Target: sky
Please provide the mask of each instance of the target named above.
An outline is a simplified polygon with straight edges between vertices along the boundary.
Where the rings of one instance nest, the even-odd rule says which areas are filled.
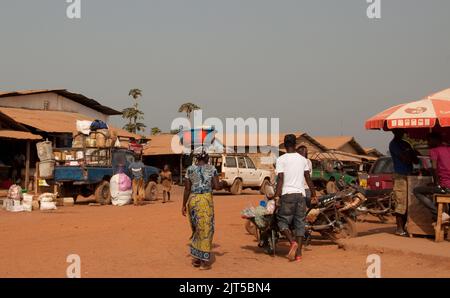
[[[368,3],[364,0],[93,0],[81,0],[81,19],[69,19],[66,14],[66,0],[1,0],[0,5],[0,91],[62,88],[88,96],[119,110],[132,104],[127,92],[132,88],[142,88],[141,108],[145,113],[145,125],[168,131],[173,118],[182,116],[176,111],[183,102],[192,102],[202,107],[204,117],[280,118],[280,131],[304,131],[312,135],[353,135],[364,146],[376,147],[385,152],[390,133],[364,130],[364,120],[393,105],[422,98],[431,93],[450,87],[450,0],[381,0],[381,19],[369,19],[366,14]],[[118,116],[111,121],[120,126],[125,122]]]

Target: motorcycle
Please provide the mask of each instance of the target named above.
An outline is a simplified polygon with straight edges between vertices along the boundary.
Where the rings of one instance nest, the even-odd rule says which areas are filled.
[[[387,189],[383,190],[361,190],[360,192],[366,197],[366,201],[360,206],[356,210],[358,215],[363,214],[370,214],[379,218],[383,222],[387,221],[386,217],[394,212],[395,208],[395,200],[393,200],[393,194],[392,189]]]
[[[357,236],[356,221],[356,208],[365,201],[365,197],[361,194],[357,188],[349,186],[347,188],[335,194],[326,195],[320,197],[317,204],[308,208],[306,213],[305,234],[305,246],[309,245],[312,232],[318,232],[325,238],[332,240],[333,242],[337,242],[341,239],[355,237]],[[264,216],[265,225],[257,225],[254,218],[250,218],[246,225],[247,232],[254,234],[259,242],[258,246],[264,248],[268,254],[275,255],[277,243],[282,237],[278,227],[276,213]]]

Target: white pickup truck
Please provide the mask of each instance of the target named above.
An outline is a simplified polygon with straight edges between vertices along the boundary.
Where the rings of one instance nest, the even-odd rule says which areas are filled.
[[[265,185],[273,182],[274,176],[273,171],[257,168],[251,158],[242,154],[210,154],[210,163],[215,166],[219,174],[220,181],[225,181],[228,185],[227,190],[235,195],[239,195],[245,187],[258,190],[263,194],[265,187]]]

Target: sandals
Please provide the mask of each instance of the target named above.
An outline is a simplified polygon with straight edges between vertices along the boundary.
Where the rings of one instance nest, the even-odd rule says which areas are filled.
[[[298,246],[297,242],[292,242],[290,248],[289,252],[287,256],[290,261],[294,261],[296,257]]]
[[[409,234],[405,231],[401,232],[395,232],[395,235],[403,237],[407,237],[408,235]]]
[[[211,268],[211,266],[209,262],[203,261],[199,259],[193,259],[192,262],[192,266],[201,270],[210,270]]]
[[[211,268],[211,267],[210,263],[205,261],[201,261],[200,270],[210,270]]]
[[[197,259],[193,259],[192,262],[192,266],[196,268],[200,267],[202,262],[200,261],[202,260]]]

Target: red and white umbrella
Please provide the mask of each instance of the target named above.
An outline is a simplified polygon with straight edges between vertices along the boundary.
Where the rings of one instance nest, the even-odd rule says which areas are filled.
[[[389,130],[397,128],[406,128],[404,129],[419,128],[450,127],[450,88],[431,95],[424,99],[417,101],[398,105],[390,108],[368,119],[365,124],[366,129],[382,129]]]

